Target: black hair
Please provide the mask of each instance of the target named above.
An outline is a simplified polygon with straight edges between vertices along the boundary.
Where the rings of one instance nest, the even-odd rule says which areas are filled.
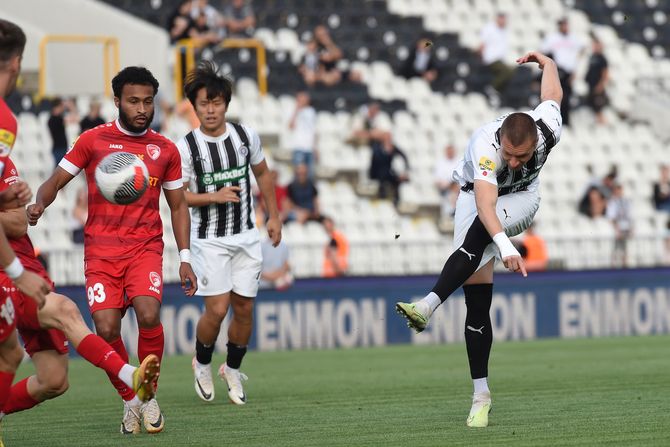
[[[5,63],[14,57],[23,53],[26,42],[26,36],[22,29],[17,25],[9,21],[0,18],[0,63]]]
[[[224,99],[227,107],[230,103],[232,95],[232,81],[224,75],[218,75],[216,65],[210,61],[203,61],[193,70],[187,75],[184,86],[185,95],[194,107],[198,92],[204,87],[206,90],[208,101],[220,96]]]
[[[500,130],[501,138],[504,136],[512,146],[517,147],[527,142],[533,142],[534,146],[537,141],[537,130],[536,125],[532,117],[525,113],[517,112],[509,115],[503,122]]]
[[[150,71],[144,67],[134,66],[129,66],[120,71],[112,80],[112,86],[114,97],[121,98],[123,87],[128,84],[135,85],[149,85],[153,87],[153,95],[155,96],[158,91],[159,83]]]

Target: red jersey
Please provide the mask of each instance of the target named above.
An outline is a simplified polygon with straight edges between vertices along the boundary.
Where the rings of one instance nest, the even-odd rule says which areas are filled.
[[[139,255],[143,250],[151,250],[163,254],[163,227],[159,211],[160,189],[172,190],[182,188],[181,161],[177,148],[171,141],[150,129],[138,135],[121,128],[118,120],[98,126],[83,133],[74,143],[72,147],[58,165],[74,176],[84,169],[88,185],[88,218],[84,228],[85,259],[123,259]],[[126,152],[135,154],[144,161],[149,173],[149,186],[143,195],[134,203],[127,205],[119,205],[108,202],[97,189],[95,181],[95,170],[98,164],[104,157],[113,152]]]
[[[0,157],[4,158],[8,156],[15,142],[17,133],[17,122],[16,118],[8,106],[3,98],[0,98]]]

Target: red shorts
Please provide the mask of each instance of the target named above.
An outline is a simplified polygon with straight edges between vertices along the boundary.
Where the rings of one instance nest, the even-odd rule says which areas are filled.
[[[152,296],[162,303],[162,254],[148,251],[139,256],[118,260],[96,259],[86,261],[85,266],[86,287],[89,306],[91,313],[105,309],[121,309],[125,311],[131,304],[133,299],[138,296]]]
[[[15,307],[12,300],[7,293],[0,291],[0,342],[5,341],[12,333],[16,327],[16,314]]]
[[[31,357],[35,352],[54,350],[61,354],[68,354],[68,342],[63,332],[56,329],[47,329],[41,328],[38,318],[38,310],[36,302],[30,297],[24,294],[17,289],[11,279],[4,275],[0,275],[0,287],[4,293],[10,297],[13,303],[17,319],[16,326],[21,337],[24,343],[25,349]],[[35,273],[39,273],[50,285],[53,290],[53,283],[45,271]]]

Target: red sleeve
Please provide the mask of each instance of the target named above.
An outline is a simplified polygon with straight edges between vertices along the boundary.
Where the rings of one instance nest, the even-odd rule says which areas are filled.
[[[11,184],[16,183],[19,179],[19,175],[14,163],[8,158],[4,161],[5,167],[2,174],[0,184],[0,192],[6,190]]]
[[[75,140],[59,165],[61,167],[73,175],[77,175],[79,171],[87,166],[91,158],[93,143],[96,134],[91,130],[83,133]]]

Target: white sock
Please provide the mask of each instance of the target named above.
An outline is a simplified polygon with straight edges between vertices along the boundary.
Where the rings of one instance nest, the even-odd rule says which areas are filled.
[[[129,364],[125,364],[121,369],[118,374],[118,378],[124,382],[127,385],[132,388],[133,384],[133,373],[137,368]]]
[[[420,302],[425,303],[428,311],[426,316],[430,316],[442,303],[439,297],[434,292],[430,292],[427,296],[423,298]]]
[[[483,377],[485,378],[473,379],[474,390],[474,394],[485,393],[490,392],[488,385],[487,378],[488,377]]]

